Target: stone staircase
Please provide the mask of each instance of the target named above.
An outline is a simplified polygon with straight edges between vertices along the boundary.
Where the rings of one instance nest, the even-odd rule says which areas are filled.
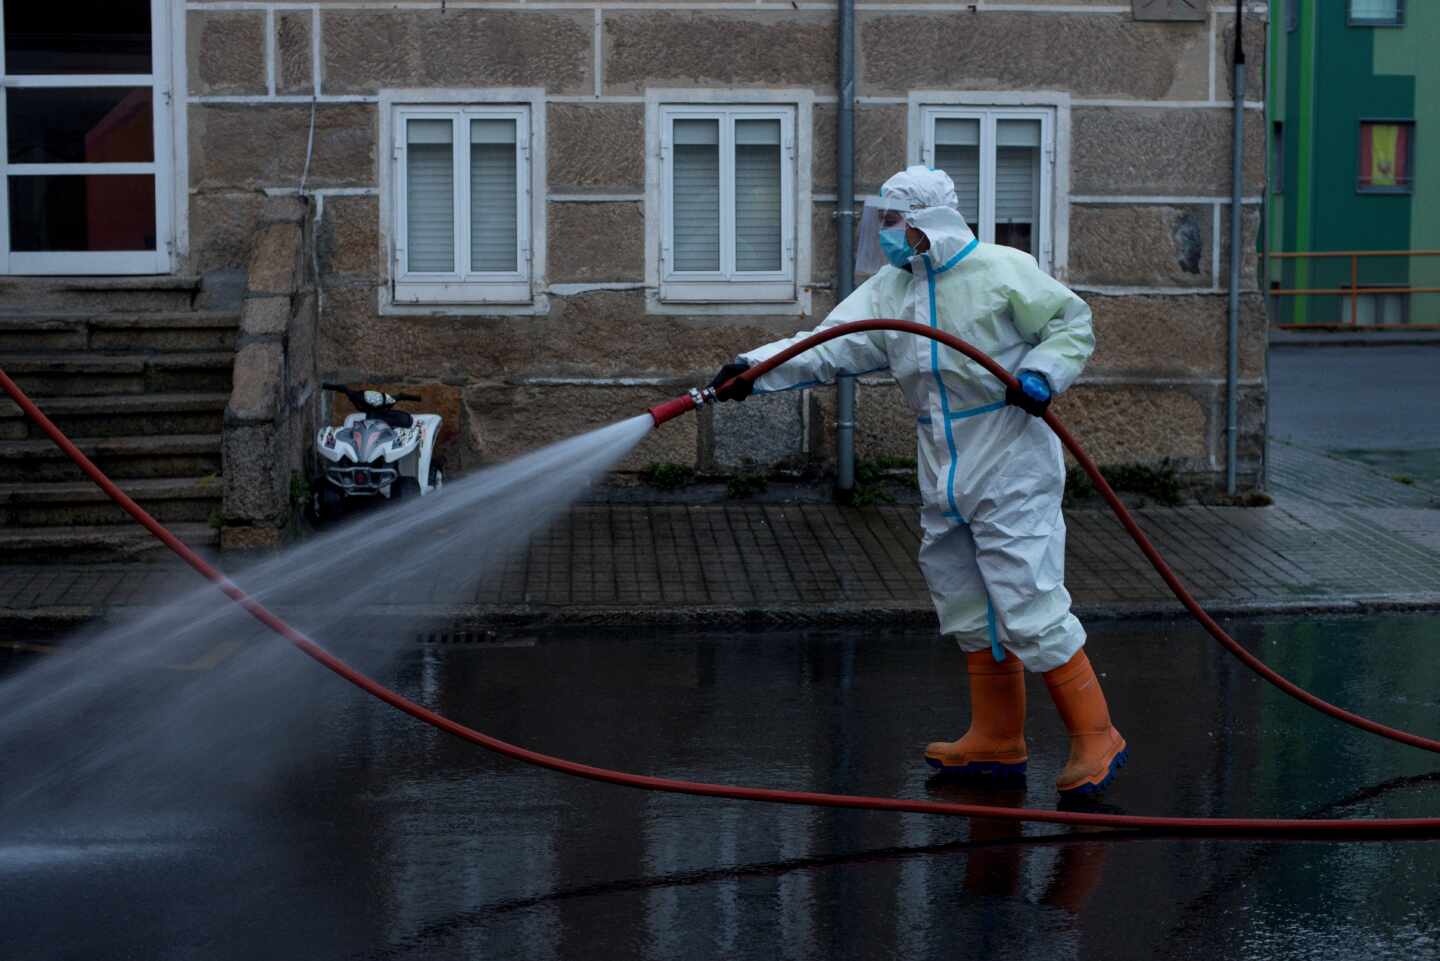
[[[87,455],[145,508],[194,547],[214,547],[222,504],[221,449],[224,412],[229,394],[240,310],[207,308],[198,280],[184,277],[59,280],[7,280],[0,284],[0,368],[4,369]],[[170,556],[164,548],[106,497],[0,392],[0,555],[8,563],[91,562]]]

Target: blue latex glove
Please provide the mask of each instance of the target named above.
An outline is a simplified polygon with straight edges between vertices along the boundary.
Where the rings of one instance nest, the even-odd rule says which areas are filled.
[[[1020,389],[1008,388],[1006,399],[1007,403],[1021,408],[1033,416],[1039,417],[1043,415],[1052,398],[1052,392],[1048,381],[1044,375],[1035,371],[1025,370],[1017,374]]]

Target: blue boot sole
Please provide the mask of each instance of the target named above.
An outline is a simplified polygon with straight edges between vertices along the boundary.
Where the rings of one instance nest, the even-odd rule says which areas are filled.
[[[948,766],[933,758],[926,757],[926,762],[945,776],[958,778],[1013,779],[1024,778],[1028,762],[1022,762],[1010,764],[999,762],[974,762],[964,765]]]
[[[1115,778],[1119,770],[1126,766],[1128,759],[1128,747],[1120,751],[1112,761],[1104,778],[1098,784],[1084,784],[1076,788],[1059,791],[1063,796],[1072,797],[1083,797],[1097,794],[1103,791]]]

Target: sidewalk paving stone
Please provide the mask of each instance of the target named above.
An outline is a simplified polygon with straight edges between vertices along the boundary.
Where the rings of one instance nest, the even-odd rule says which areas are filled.
[[[916,561],[920,532],[916,506],[845,507],[736,501],[722,504],[580,504],[532,540],[528,549],[498,565],[482,554],[461,558],[435,577],[422,606],[454,618],[629,623],[730,623],[814,617],[829,621],[933,618],[927,588]],[[1271,456],[1272,506],[1257,508],[1201,506],[1135,509],[1136,521],[1199,600],[1235,613],[1384,604],[1440,607],[1440,497],[1360,466],[1290,445],[1275,444]],[[177,562],[126,565],[0,566],[0,622],[11,636],[56,611],[73,620],[157,605],[196,576]],[[1082,615],[1139,615],[1179,610],[1168,588],[1107,509],[1067,510],[1067,584]],[[392,603],[416,608],[413,598],[394,597]]]

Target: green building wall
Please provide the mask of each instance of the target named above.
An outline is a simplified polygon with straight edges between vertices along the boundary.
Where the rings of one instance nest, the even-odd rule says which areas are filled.
[[[1272,170],[1266,205],[1268,253],[1366,250],[1440,250],[1440,205],[1433,176],[1440,142],[1440,97],[1423,91],[1440,92],[1440,2],[1410,2],[1401,27],[1354,26],[1348,23],[1349,0],[1296,0],[1299,15],[1294,30],[1287,23],[1288,0],[1271,0],[1269,138],[1272,169],[1276,162],[1275,123],[1283,124],[1282,170]],[[1360,122],[1372,120],[1414,120],[1412,194],[1361,193],[1358,189]],[[1349,287],[1352,267],[1348,258],[1309,260],[1269,260],[1267,278],[1272,287],[1307,289]],[[1362,258],[1359,275],[1360,285],[1440,287],[1440,258]],[[1343,297],[1272,298],[1274,319],[1282,323],[1336,324],[1342,321]],[[1440,323],[1440,297],[1417,294],[1410,303],[1409,323]]]
[[[1440,251],[1440,189],[1434,176],[1425,176],[1425,171],[1438,169],[1435,151],[1440,148],[1440,6],[1433,2],[1407,3],[1407,26],[1397,30],[1377,30],[1374,39],[1374,63],[1377,74],[1411,77],[1416,138],[1416,169],[1414,192],[1411,198],[1409,249]],[[1440,288],[1440,257],[1414,259],[1411,263],[1410,282],[1415,287]],[[1412,309],[1411,323],[1440,323],[1440,295],[1416,295]]]

